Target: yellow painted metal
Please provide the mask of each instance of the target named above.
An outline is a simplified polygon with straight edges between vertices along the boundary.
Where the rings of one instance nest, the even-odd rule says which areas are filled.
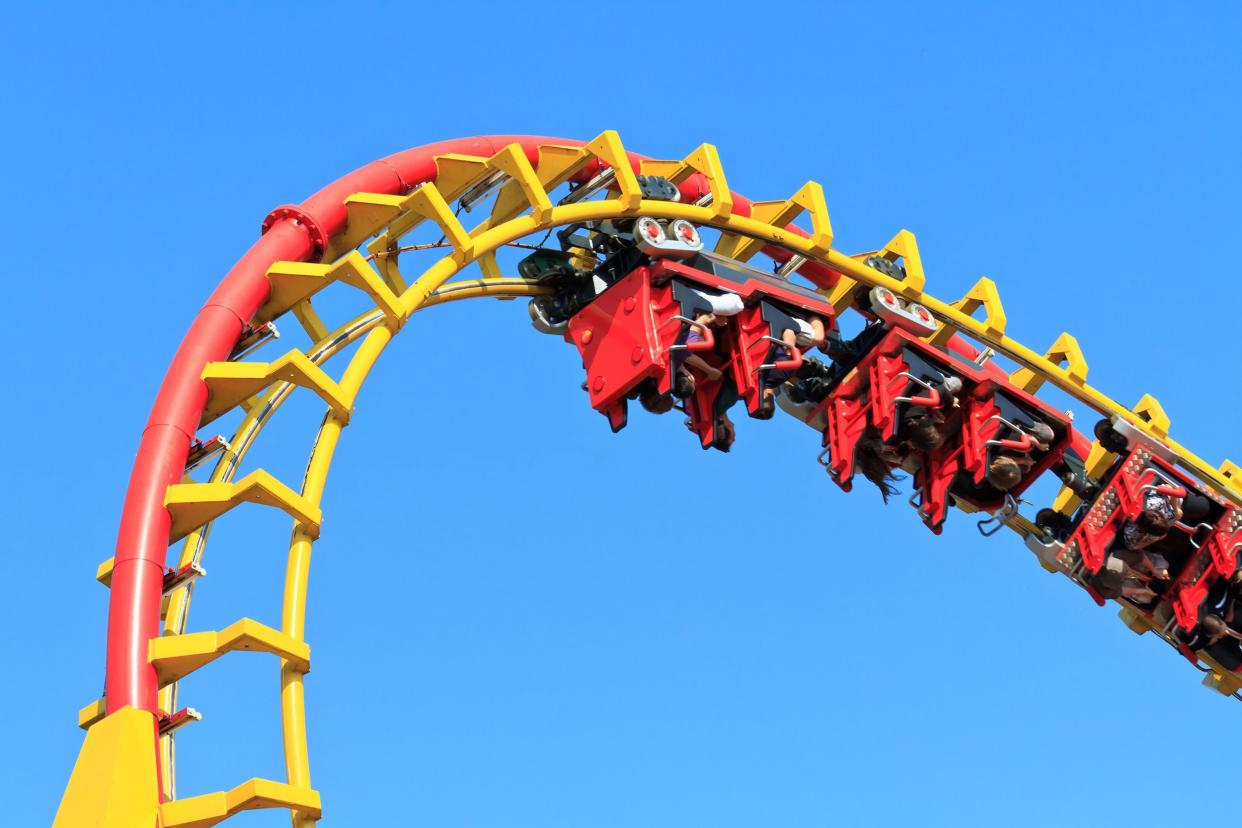
[[[435,157],[437,172],[435,180],[436,186],[446,200],[451,201],[459,197],[476,184],[490,172],[486,158],[453,153],[449,153]]]
[[[275,654],[301,673],[309,672],[310,649],[306,643],[248,618],[244,618],[219,631],[209,631],[157,637],[149,642],[148,659],[155,668],[161,687],[177,681],[197,669],[229,652],[250,651]]]
[[[106,587],[110,587],[111,583],[111,579],[115,563],[114,557],[110,557],[98,565],[96,573],[96,580]]]
[[[519,144],[509,144],[488,160],[487,166],[491,169],[506,173],[509,178],[497,194],[491,215],[482,227],[492,226],[508,220],[530,207],[537,221],[544,222],[550,216],[552,205],[544,185]]]
[[[298,521],[314,536],[318,535],[322,515],[320,509],[261,469],[254,471],[239,481],[228,483],[202,483],[176,484],[169,487],[165,497],[165,505],[171,515],[170,543],[180,540],[193,530],[206,524],[243,502],[252,502],[279,508]]]
[[[1156,398],[1149,394],[1145,394],[1134,407],[1134,414],[1147,425],[1150,432],[1163,439],[1167,437],[1170,426],[1169,418]]]
[[[433,183],[426,183],[415,189],[409,198],[410,209],[416,214],[433,221],[438,225],[454,249],[453,255],[463,264],[470,258],[473,250],[473,240],[454,214],[443,196]]]
[[[353,399],[344,395],[339,385],[301,351],[293,350],[273,362],[213,362],[207,364],[201,375],[209,390],[209,396],[200,425],[210,422],[258,394],[276,382],[289,382],[312,390],[344,418],[348,418]]]
[[[347,210],[347,227],[341,235],[332,239],[331,252],[352,250],[389,223],[404,210],[404,196],[375,193],[356,193],[346,198],[344,202]]]
[[[545,145],[540,147],[536,171],[540,181],[546,191],[552,191],[575,175],[591,160],[592,156],[585,146],[572,147],[560,145]]]
[[[711,197],[709,208],[715,217],[728,216],[733,210],[733,198],[715,145],[704,143],[685,158],[681,163],[666,173],[666,177],[674,184],[680,184],[694,173],[699,173],[706,179]]]
[[[989,336],[995,338],[1003,338],[1007,323],[1007,319],[995,283],[987,277],[981,277],[962,299],[952,305],[955,310],[969,317],[981,307],[985,312],[983,327]],[[928,338],[932,345],[942,346],[961,329],[945,321],[934,335]]]
[[[330,274],[339,281],[363,291],[373,301],[389,323],[398,327],[405,321],[401,313],[397,297],[389,285],[358,251],[353,250],[331,267]]]
[[[1206,674],[1203,680],[1203,685],[1224,695],[1233,695],[1242,689],[1242,677],[1218,668]]]
[[[1219,472],[1227,485],[1235,491],[1238,495],[1242,495],[1242,468],[1230,460],[1224,460],[1219,468]]]
[[[1064,365],[1063,375],[1070,381],[1080,386],[1085,386],[1088,369],[1087,363],[1075,337],[1064,331],[1045,354],[1045,359],[1059,368]],[[1011,373],[1010,381],[1016,386],[1033,395],[1044,385],[1045,377],[1030,368],[1022,367]]]
[[[318,263],[281,261],[273,264],[266,273],[270,288],[269,300],[257,311],[254,322],[265,322],[275,319],[324,288],[329,283],[328,272],[329,268]]]
[[[639,211],[642,200],[642,193],[628,156],[616,131],[607,130],[585,145],[586,150],[612,168],[614,173],[614,181],[619,192],[618,197],[614,201],[620,208],[619,215],[630,215]]]
[[[98,722],[103,720],[107,716],[106,707],[106,700],[101,697],[88,704],[79,710],[78,715],[78,726],[82,729],[87,730]]]
[[[1139,635],[1144,634],[1153,629],[1151,623],[1142,615],[1127,607],[1121,607],[1118,612],[1118,617],[1130,630]]]
[[[156,725],[151,713],[126,706],[90,727],[53,822],[53,828],[157,828],[159,801],[155,755],[151,747]]]
[[[309,337],[314,342],[318,341],[326,336],[328,332],[326,327],[311,304],[311,300],[308,298],[292,306],[291,311]]]
[[[807,182],[800,190],[788,199],[779,201],[754,202],[751,206],[750,217],[770,225],[784,227],[794,222],[797,217],[815,205],[824,203],[822,188],[816,182]],[[729,234],[722,235],[715,251],[740,261],[747,261],[762,249],[766,243],[762,240]],[[830,226],[825,244],[830,246],[832,239]]]
[[[287,784],[258,778],[251,779],[227,792],[212,793],[163,803],[160,807],[160,828],[209,828],[244,810],[268,808],[288,808],[318,817],[322,814],[319,792]]]
[[[925,287],[926,278],[916,238],[909,230],[902,229],[876,254],[890,261],[902,259],[905,275],[900,293],[908,298],[919,299]]]

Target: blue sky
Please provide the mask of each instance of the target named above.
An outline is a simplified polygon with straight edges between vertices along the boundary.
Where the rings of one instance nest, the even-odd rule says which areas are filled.
[[[1174,436],[1211,461],[1242,458],[1237,413],[1239,161],[1237,5],[1206,2],[1180,17],[1166,4],[680,4],[616,10],[544,2],[533,7],[291,4],[18,10],[7,13],[4,231],[9,242],[10,403],[0,410],[7,446],[0,625],[7,630],[0,785],[11,825],[48,824],[81,741],[74,712],[101,689],[107,593],[91,576],[112,548],[128,470],[152,397],[180,337],[213,285],[255,238],[262,216],[374,158],[443,137],[525,132],[587,138],[614,127],[632,150],[678,158],[706,140],[717,144],[734,188],[756,199],[784,198],[810,177],[824,184],[840,250],[875,249],[903,226],[918,234],[932,292],[952,300],[984,274],[998,281],[1013,335],[1039,349],[1066,329],[1079,337],[1095,385],[1128,405],[1153,392],[1172,416]],[[674,417],[638,416],[616,437],[583,401],[576,353],[529,330],[521,303],[485,303],[430,311],[406,328],[364,390],[328,487],[311,582],[309,700],[312,767],[331,824],[480,826],[1091,824],[1139,815],[1153,823],[1183,823],[1221,735],[1234,732],[1242,706],[1197,686],[1199,674],[1158,641],[1136,636],[1005,535],[986,541],[960,513],[934,539],[902,503],[884,508],[874,490],[840,493],[816,466],[817,435],[791,421],[743,421],[733,454],[703,453]],[[275,661],[239,654],[187,680],[181,697],[207,717],[179,739],[182,795],[225,789],[251,776],[282,778]],[[276,626],[288,519],[253,506],[215,527],[190,627],[212,630],[246,615]],[[297,482],[321,408],[301,400],[284,410],[251,462]],[[252,813],[237,825],[287,825],[283,813]],[[445,342],[473,338],[468,354]]]

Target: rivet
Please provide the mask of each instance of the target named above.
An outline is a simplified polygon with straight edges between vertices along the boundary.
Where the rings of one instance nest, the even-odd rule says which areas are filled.
[[[603,376],[597,376],[593,382],[593,389],[596,393],[603,390],[605,384],[605,380]]]

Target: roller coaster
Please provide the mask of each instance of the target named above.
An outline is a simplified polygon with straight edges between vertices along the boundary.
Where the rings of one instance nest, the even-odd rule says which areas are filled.
[[[86,738],[57,813],[55,826],[203,828],[250,808],[288,809],[295,827],[314,825],[323,811],[311,781],[305,708],[307,582],[328,470],[363,383],[387,346],[415,312],[471,298],[525,299],[533,328],[562,340],[582,357],[585,399],[616,431],[626,426],[632,404],[682,421],[703,449],[727,451],[736,436],[727,411],[739,401],[752,418],[766,420],[781,412],[821,434],[808,448],[837,486],[850,491],[861,473],[885,491],[888,472],[903,467],[915,477],[910,507],[937,534],[951,512],[974,513],[982,533],[1013,532],[1047,571],[1062,574],[1102,606],[1113,599],[1126,626],[1169,644],[1223,694],[1242,697],[1242,618],[1232,618],[1242,593],[1242,468],[1206,462],[1169,438],[1169,418],[1150,394],[1126,408],[1087,383],[1087,362],[1074,337],[1064,332],[1042,353],[1010,339],[998,287],[983,277],[962,298],[948,303],[929,295],[915,236],[903,229],[879,249],[851,254],[836,251],[823,189],[810,181],[785,200],[751,201],[730,190],[715,147],[704,143],[681,160],[660,160],[629,153],[611,130],[588,142],[529,136],[476,137],[417,147],[361,167],[299,204],[277,207],[262,223],[262,235],[210,295],[176,352],[141,437],[122,512],[114,557],[100,564],[96,577],[110,591],[104,695],[77,715]],[[178,797],[175,744],[178,729],[200,717],[179,702],[178,681],[237,650],[268,653],[278,659],[286,780],[248,779],[225,792]],[[282,510],[293,518],[279,630],[245,617],[219,631],[190,631],[188,616],[212,524],[245,502]],[[299,487],[259,469],[240,476],[242,462],[284,402],[299,388],[319,396],[327,407]],[[314,344],[263,363],[252,356],[277,338],[276,322],[299,325]],[[352,291],[369,310],[333,328],[320,315],[332,291]],[[1093,414],[1089,437],[1039,393],[1054,387]],[[1050,474],[1062,485],[1052,501],[1035,510],[1022,496],[1037,479]],[[323,367],[338,353],[350,358],[335,378]],[[209,428],[219,418],[238,423],[227,437]],[[470,213],[487,216],[470,228],[463,223]]]

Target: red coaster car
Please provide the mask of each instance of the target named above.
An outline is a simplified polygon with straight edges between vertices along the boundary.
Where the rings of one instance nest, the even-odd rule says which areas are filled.
[[[579,348],[587,374],[587,385],[592,407],[606,415],[615,432],[624,427],[627,417],[627,398],[649,379],[662,395],[673,390],[673,355],[684,346],[693,350],[726,375],[715,383],[697,376],[695,392],[686,402],[686,411],[705,448],[713,444],[718,403],[732,401],[720,397],[732,373],[731,385],[750,407],[759,405],[759,371],[764,368],[774,329],[776,339],[793,315],[818,315],[830,331],[834,316],[832,307],[820,294],[716,254],[702,253],[684,262],[662,257],[635,269],[611,285],[569,320],[567,338]],[[718,338],[706,330],[704,341],[686,346],[685,339],[697,311],[710,309],[703,296],[734,293],[744,302],[742,312],[728,319]],[[777,363],[776,369],[793,370],[802,357],[792,353]]]
[[[896,438],[903,418],[910,406],[941,410],[944,419],[941,429],[946,436],[942,445],[932,451],[917,453],[915,478],[921,518],[935,532],[940,532],[952,495],[970,503],[976,509],[991,511],[1004,507],[1007,497],[1017,497],[1045,470],[1061,461],[1073,437],[1068,418],[1035,397],[900,329],[891,329],[871,348],[825,399],[815,413],[823,412],[827,423],[823,440],[831,459],[827,465],[835,481],[849,491],[857,446],[869,426],[885,440]],[[1029,453],[1033,462],[1018,484],[1005,493],[986,484],[988,467],[997,452]],[[940,385],[949,376],[959,377],[963,386],[957,394],[959,408],[946,408]],[[1045,450],[1037,448],[1029,431],[1037,421],[1050,427],[1055,437]]]
[[[1238,558],[1242,548],[1242,510],[1224,502],[1166,461],[1154,447],[1139,440],[1127,455],[1117,463],[1100,494],[1083,512],[1061,553],[1061,560],[1068,564],[1078,555],[1085,569],[1093,573],[1099,572],[1113,549],[1122,542],[1120,536],[1127,521],[1136,520],[1143,509],[1145,493],[1151,491],[1180,502],[1192,493],[1207,502],[1206,514],[1192,524],[1176,523],[1168,535],[1152,548],[1170,560],[1170,570],[1177,573],[1164,593],[1180,627],[1191,631],[1199,621],[1203,603],[1214,585],[1231,577],[1238,568]]]

